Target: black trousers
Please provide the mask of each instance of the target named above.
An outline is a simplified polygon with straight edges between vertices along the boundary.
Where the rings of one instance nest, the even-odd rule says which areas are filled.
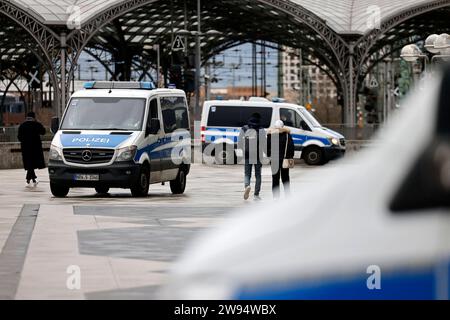
[[[281,178],[284,188],[285,194],[288,195],[290,194],[290,182],[289,169],[286,169],[282,168],[282,160],[278,168],[273,168],[272,166],[272,189],[274,198],[279,198],[280,196],[280,178]]]
[[[32,180],[34,182],[36,181],[37,177],[35,173],[35,170],[33,169],[28,169],[27,172],[26,178],[27,182],[30,182]]]

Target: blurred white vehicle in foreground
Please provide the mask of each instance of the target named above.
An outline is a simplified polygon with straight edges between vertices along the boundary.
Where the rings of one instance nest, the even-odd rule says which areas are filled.
[[[306,190],[296,190],[295,197],[287,201],[264,206],[243,209],[224,224],[200,237],[173,268],[168,286],[163,290],[162,297],[173,299],[416,299],[449,299],[450,220],[450,70],[444,77],[429,81],[428,85],[405,102],[397,118],[383,132],[378,146],[363,152],[349,161],[358,164],[346,165],[344,161],[332,175],[329,170],[316,180],[324,182]]]

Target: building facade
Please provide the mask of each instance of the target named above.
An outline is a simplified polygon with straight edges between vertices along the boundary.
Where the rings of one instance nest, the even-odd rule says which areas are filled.
[[[284,95],[288,97],[297,96],[299,103],[305,104],[323,100],[334,99],[337,97],[337,89],[334,83],[328,75],[318,67],[310,63],[301,60],[301,49],[294,49],[285,47],[282,52],[281,63],[282,63],[281,68],[282,72],[280,78],[282,80],[282,84]]]

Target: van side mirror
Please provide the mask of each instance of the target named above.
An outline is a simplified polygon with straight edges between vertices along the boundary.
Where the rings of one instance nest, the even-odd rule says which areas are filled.
[[[405,179],[391,201],[390,208],[396,213],[417,213],[423,210],[440,209],[446,213],[450,207],[450,177],[449,173],[450,155],[450,125],[448,121],[450,113],[449,100],[450,70],[447,69],[442,81],[437,108],[438,112],[435,119],[434,130],[426,148],[420,153]]]
[[[155,118],[154,118],[150,120],[150,124],[149,122],[146,129],[146,136],[150,135],[151,134],[157,134],[160,130],[161,129],[160,120]]]
[[[52,133],[55,134],[58,132],[60,124],[60,119],[57,117],[53,117],[51,120],[51,128],[50,128]]]
[[[307,131],[312,131],[310,127],[308,125],[303,119],[300,123],[300,126],[302,130]]]
[[[389,208],[395,213],[412,213],[421,210],[428,210],[441,208],[446,209],[450,208],[450,179],[447,173],[450,160],[450,144],[447,136],[436,139],[431,144],[420,156],[392,200]]]

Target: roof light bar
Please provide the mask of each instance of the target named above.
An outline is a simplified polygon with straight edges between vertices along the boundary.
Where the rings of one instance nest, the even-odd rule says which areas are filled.
[[[97,81],[90,81],[92,82],[87,82],[84,84],[84,88],[87,89],[135,89],[152,90],[156,89],[156,86],[151,82],[129,82]]]

